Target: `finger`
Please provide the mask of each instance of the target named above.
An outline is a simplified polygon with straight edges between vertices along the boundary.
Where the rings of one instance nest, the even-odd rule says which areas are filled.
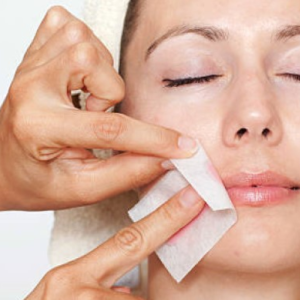
[[[118,292],[127,294],[131,294],[131,289],[128,287],[114,286],[116,287],[112,287],[112,290]]]
[[[123,291],[117,291],[113,289],[107,289],[101,291],[101,298],[97,298],[97,299],[114,300],[144,300],[140,297],[131,295],[132,294],[121,292]]]
[[[141,299],[133,296],[127,293],[124,293],[107,289],[95,288],[88,287],[88,288],[77,289],[76,292],[76,299],[89,300],[139,300],[143,300]],[[72,299],[74,298],[69,298]]]
[[[39,51],[36,51],[34,55],[31,55],[30,59],[27,59],[26,63],[23,64],[22,68],[26,68],[28,65],[32,65],[36,67],[43,64],[52,59],[58,55],[72,46],[79,43],[88,42],[92,44],[97,48],[99,52],[112,66],[113,60],[111,55],[104,45],[96,37],[86,24],[75,18],[73,18],[67,22],[48,39],[39,49]]]
[[[52,199],[57,202],[57,208],[61,209],[73,206],[80,206],[94,203],[114,196],[129,190],[135,189],[151,182],[166,172],[166,170],[162,164],[162,159],[152,157],[142,156],[124,153],[103,161],[95,160],[78,160],[76,165],[74,159],[58,160],[53,167],[54,177],[53,175],[52,183],[56,188],[54,193],[50,190],[51,195],[44,195],[49,198],[54,196],[59,199]]]
[[[25,59],[31,55],[42,47],[50,38],[52,36],[67,23],[73,20],[77,19],[67,11],[67,10],[60,6],[55,6],[50,8],[47,13],[40,25],[34,38],[25,55]]]
[[[54,160],[64,151],[69,148],[106,149],[112,149],[122,151],[132,152],[146,155],[167,158],[184,158],[192,156],[197,150],[198,145],[194,140],[179,133],[173,130],[145,123],[120,114],[110,113],[103,113],[89,112],[72,109],[61,105],[52,111],[48,107],[45,114],[28,111],[22,110],[22,118],[18,118],[14,125],[17,139],[19,139],[27,154],[39,161],[45,161]],[[51,108],[54,104],[47,105]]]
[[[100,112],[104,112],[111,108],[115,104],[110,101],[104,99],[100,99],[90,95],[86,100],[86,109],[87,111]]]
[[[36,148],[32,149],[32,153],[37,159],[41,159],[41,147],[61,149],[67,147],[78,148],[101,149],[111,149],[148,155],[169,158],[182,158],[191,156],[197,151],[198,146],[196,141],[173,130],[142,122],[121,114],[89,112],[76,110],[67,110],[62,113],[51,114],[51,118],[42,118],[40,126],[37,126],[37,120],[32,120],[36,126],[31,128],[31,134],[35,137],[34,144]],[[38,145],[39,141],[44,141],[47,136],[47,145]],[[43,133],[38,128],[44,128]]]
[[[176,195],[170,200],[159,208],[158,210],[142,220],[122,230],[115,236],[98,248],[83,258],[86,273],[87,272],[96,278],[104,287],[110,287],[121,277],[153,252],[172,236],[191,221],[200,213],[204,206],[204,202],[195,191],[191,187],[187,187]]]
[[[119,102],[124,98],[125,90],[125,86],[123,80],[114,68],[112,67],[111,62],[106,59],[93,44],[86,42],[82,43],[79,43],[71,47],[46,64],[36,70],[32,76],[35,76],[39,78],[39,84],[43,86],[43,92],[45,92],[46,88],[49,95],[55,94],[55,99],[64,99],[64,101],[68,100],[66,94],[74,90],[82,89],[91,93],[94,97],[110,101],[112,106],[113,105]],[[53,85],[54,83],[57,89],[53,90]],[[52,79],[50,85],[49,82],[49,78]]]

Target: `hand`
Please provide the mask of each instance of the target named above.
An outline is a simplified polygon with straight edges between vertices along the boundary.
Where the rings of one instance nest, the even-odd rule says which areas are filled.
[[[76,299],[80,300],[107,299],[121,300],[140,299],[128,294],[128,289],[115,290],[114,286],[115,282],[127,272],[142,261],[181,228],[187,224],[200,213],[205,204],[191,187],[187,187],[162,206],[154,213],[142,220],[122,230],[115,236],[95,250],[83,257],[63,266],[57,268],[49,272],[42,280],[35,290],[24,300],[39,300]]]
[[[124,82],[113,68],[111,55],[101,42],[97,39],[89,28],[61,7],[54,7],[47,14],[40,27],[19,68],[0,113],[0,210],[36,210],[59,209],[90,204],[133,188],[146,184],[165,172],[162,158],[180,158],[192,155],[196,147],[192,140],[180,136],[177,132],[140,122],[120,114],[113,114],[104,112],[110,107],[121,101],[125,92]],[[79,89],[86,90],[92,94],[87,100],[87,111],[81,111],[72,106],[71,91]],[[105,161],[98,161],[87,149],[114,149],[127,152]]]

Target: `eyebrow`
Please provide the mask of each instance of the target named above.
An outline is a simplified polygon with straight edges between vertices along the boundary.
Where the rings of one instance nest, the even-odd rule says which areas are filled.
[[[283,40],[287,40],[299,35],[300,35],[300,25],[288,25],[290,26],[286,26],[278,32],[276,33],[275,38],[275,39],[279,41]]]
[[[145,60],[147,60],[157,47],[165,41],[169,39],[174,37],[192,33],[199,35],[210,41],[215,42],[227,40],[229,37],[229,32],[223,29],[212,26],[191,27],[185,26],[176,27],[171,29],[166,33],[162,36],[153,42],[151,46],[147,49]],[[300,35],[300,25],[289,25],[285,26],[275,34],[275,40],[278,41],[282,41],[282,40],[286,41],[292,38]]]
[[[228,32],[222,29],[217,28],[213,26],[193,27],[183,26],[179,26],[181,27],[176,27],[171,29],[166,33],[162,36],[153,42],[151,46],[147,50],[145,59],[147,60],[149,57],[159,45],[168,39],[178,36],[179,36],[192,33],[195,34],[199,35],[210,41],[215,42],[220,41],[227,40],[229,35]]]

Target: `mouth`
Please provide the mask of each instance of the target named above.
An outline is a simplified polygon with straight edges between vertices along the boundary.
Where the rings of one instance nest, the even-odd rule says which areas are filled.
[[[223,182],[228,193],[234,205],[239,206],[245,205],[248,206],[262,206],[282,203],[295,197],[299,193],[300,185],[287,177],[273,172],[269,171],[259,174],[239,173],[229,177],[224,178]]]
[[[282,186],[282,188],[290,189],[291,190],[295,191],[299,190],[299,187],[298,186],[286,187]],[[268,186],[253,185],[249,187],[253,188],[257,188],[257,189],[266,187]],[[270,188],[272,187],[276,187],[274,186],[269,186]]]

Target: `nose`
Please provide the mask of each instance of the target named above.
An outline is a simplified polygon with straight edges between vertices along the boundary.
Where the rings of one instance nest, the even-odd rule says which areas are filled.
[[[223,127],[223,139],[225,144],[229,147],[239,147],[239,146],[251,143],[261,143],[265,145],[272,146],[279,144],[282,139],[283,134],[283,130],[279,112],[278,110],[276,98],[268,81],[263,78],[253,74],[252,78],[249,76],[243,80],[237,81],[232,88],[229,96],[226,100],[228,104],[226,110]]]

